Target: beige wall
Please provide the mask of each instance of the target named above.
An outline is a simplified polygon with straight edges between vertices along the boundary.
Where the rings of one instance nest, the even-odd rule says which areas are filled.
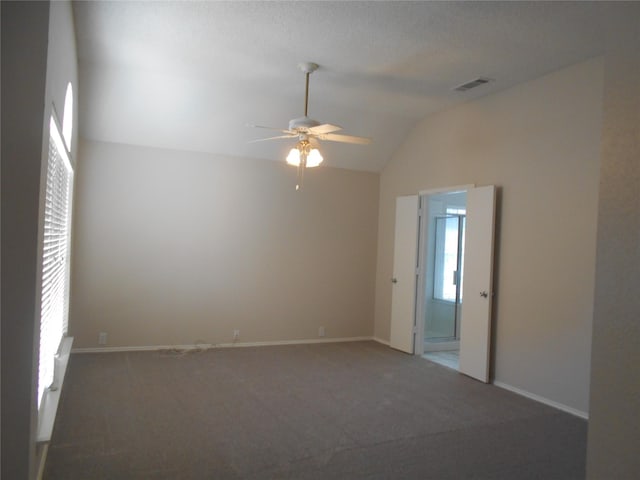
[[[614,24],[609,32],[605,74],[602,163],[600,174],[597,251],[591,389],[591,411],[588,436],[587,463],[587,479],[597,480],[606,478],[628,480],[640,478],[640,456],[637,449],[640,444],[640,417],[638,410],[640,395],[640,297],[637,292],[640,285],[640,92],[640,5],[636,4],[628,7],[626,21]]]
[[[594,279],[594,266],[603,73],[603,59],[593,59],[507,90],[428,117],[417,126],[381,174],[375,317],[375,335],[383,340],[389,338],[395,197],[425,189],[470,184],[482,185],[493,184],[499,186],[498,227],[496,234],[496,284],[493,367],[495,380],[584,412],[588,411],[589,367]]]
[[[240,329],[240,342],[250,342],[317,339],[319,326],[325,326],[327,338],[372,336],[379,175],[324,167],[308,171],[303,191],[295,192],[295,169],[281,163],[81,141],[75,212],[70,332],[75,338],[74,347],[97,347],[98,332],[107,332],[110,346],[180,345],[198,343],[231,343],[233,330]]]

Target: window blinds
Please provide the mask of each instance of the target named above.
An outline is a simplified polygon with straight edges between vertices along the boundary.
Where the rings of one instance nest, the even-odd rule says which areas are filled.
[[[68,154],[53,116],[50,122],[50,134],[45,195],[41,303],[40,344],[38,388],[38,406],[39,408],[45,391],[54,381],[55,356],[63,336],[67,333],[69,286],[69,254],[73,173]]]

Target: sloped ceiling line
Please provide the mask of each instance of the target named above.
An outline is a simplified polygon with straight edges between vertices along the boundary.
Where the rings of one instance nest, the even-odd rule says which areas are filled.
[[[429,114],[498,91],[599,54],[603,51],[603,18],[608,15],[624,15],[622,6],[605,2],[96,2],[73,2],[82,87],[80,100],[81,136],[95,140],[281,161],[290,145],[278,142],[246,143],[257,136],[247,123],[280,126],[301,115],[304,79],[296,64],[312,60],[322,66],[313,76],[309,108],[311,116],[320,121],[341,125],[349,134],[374,138],[369,146],[322,144],[325,165],[358,170],[381,171],[416,123]],[[467,92],[455,92],[452,88],[481,75],[497,80]]]

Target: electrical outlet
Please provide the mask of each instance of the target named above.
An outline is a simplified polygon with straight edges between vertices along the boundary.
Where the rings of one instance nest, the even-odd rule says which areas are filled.
[[[240,335],[240,331],[239,329],[235,329],[233,332],[233,339],[235,340],[239,339]]]
[[[105,332],[100,332],[98,336],[98,344],[101,345],[106,345],[107,343],[107,333]]]
[[[325,335],[325,327],[321,326],[318,330],[318,336],[320,337],[324,337]]]

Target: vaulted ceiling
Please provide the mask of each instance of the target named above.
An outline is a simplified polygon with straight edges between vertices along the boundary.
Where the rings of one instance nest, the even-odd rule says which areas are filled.
[[[80,73],[80,134],[87,139],[281,161],[294,142],[283,140],[248,144],[249,140],[270,136],[271,132],[247,127],[247,123],[286,128],[289,120],[304,114],[304,75],[297,67],[299,62],[313,61],[321,66],[311,77],[309,115],[317,120],[342,126],[346,134],[371,137],[373,142],[366,146],[323,142],[322,147],[326,165],[361,170],[380,171],[417,122],[431,113],[506,88],[602,53],[606,18],[620,13],[623,5],[606,2],[156,2],[78,2],[74,4]],[[453,88],[480,76],[495,80],[468,92],[456,92]]]

